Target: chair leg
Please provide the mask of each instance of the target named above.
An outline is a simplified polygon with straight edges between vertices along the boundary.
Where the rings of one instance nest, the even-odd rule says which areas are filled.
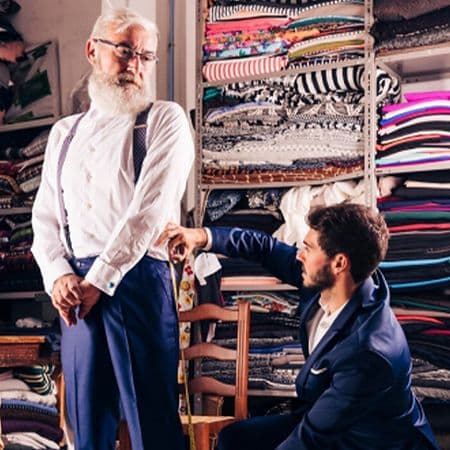
[[[130,437],[126,421],[120,421],[119,428],[118,436],[119,440],[119,450],[132,450]]]
[[[194,425],[194,433],[196,446],[196,450],[209,450],[209,425],[206,423],[199,423]]]

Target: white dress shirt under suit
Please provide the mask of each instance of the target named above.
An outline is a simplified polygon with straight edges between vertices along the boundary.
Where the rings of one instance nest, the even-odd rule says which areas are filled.
[[[125,274],[146,254],[156,259],[167,260],[166,250],[153,244],[169,220],[178,223],[180,204],[194,157],[194,149],[190,129],[184,112],[180,106],[172,102],[156,101],[148,114],[147,129],[147,152],[137,184],[134,181],[132,130],[135,122],[135,115],[127,114],[112,117],[101,113],[93,105],[82,119],[68,152],[62,172],[61,182],[74,256],[80,258],[99,255],[85,277],[89,282],[107,294],[112,295]],[[58,159],[63,141],[77,118],[76,114],[61,120],[52,128],[47,145],[41,183],[33,208],[33,220],[34,239],[32,251],[42,271],[46,291],[50,293],[56,278],[73,271],[68,261],[63,230],[60,226],[58,199],[55,193]]]

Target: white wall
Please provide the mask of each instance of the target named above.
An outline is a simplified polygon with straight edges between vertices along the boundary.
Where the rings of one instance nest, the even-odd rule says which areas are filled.
[[[94,22],[100,11],[100,1],[86,0],[18,0],[22,8],[11,20],[16,29],[21,32],[26,43],[33,44],[53,39],[57,40],[59,57],[62,113],[67,115],[70,111],[69,99],[72,88],[84,73],[89,70],[89,66],[84,55],[84,47],[86,39],[89,35]]]

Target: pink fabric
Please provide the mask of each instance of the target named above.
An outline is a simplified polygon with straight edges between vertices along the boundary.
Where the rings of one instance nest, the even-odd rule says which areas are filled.
[[[255,19],[248,19],[228,21],[210,23],[206,23],[206,36],[222,33],[233,32],[246,32],[267,31],[274,27],[281,27],[290,23],[291,19],[281,18],[257,18]]]
[[[262,57],[248,58],[220,61],[209,62],[203,66],[203,74],[206,80],[211,81],[220,81],[229,80],[235,78],[245,77],[271,73],[283,70],[286,66],[288,61],[286,56],[271,57],[263,56]]]
[[[449,108],[450,106],[449,100],[443,99],[435,99],[431,100],[420,100],[408,102],[405,102],[383,106],[382,110],[383,114],[388,114],[392,116],[394,112],[402,113],[402,110],[406,110],[403,112],[413,112],[419,109],[434,108],[438,107]]]
[[[450,229],[450,223],[414,223],[416,224],[401,225],[388,227],[389,231],[392,232],[412,231],[425,230],[430,230],[435,229],[439,230],[446,229]]]
[[[400,321],[415,321],[432,323],[441,325],[445,325],[443,324],[445,323],[438,319],[430,317],[425,316],[411,315],[396,315],[397,320]]]
[[[450,91],[429,91],[427,92],[412,92],[404,94],[405,99],[409,102],[419,101],[432,100],[442,99],[446,100],[450,100]]]

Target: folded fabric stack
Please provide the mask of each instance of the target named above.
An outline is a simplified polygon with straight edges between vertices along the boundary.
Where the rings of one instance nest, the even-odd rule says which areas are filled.
[[[373,28],[372,33],[376,41],[376,47],[380,52],[442,43],[450,41],[450,7],[447,0],[432,0],[424,2],[420,0],[398,0],[394,2],[390,0],[374,0],[374,14],[377,19]]]
[[[432,92],[425,92],[405,93],[406,102],[384,106],[382,118],[378,132],[378,139],[376,165],[380,168],[402,168],[406,167],[416,171],[418,166],[425,165],[430,168],[437,169],[442,168],[442,164],[450,162],[450,91],[434,91]]]
[[[262,189],[260,190],[219,190],[211,192],[207,201],[206,212],[203,225],[207,226],[211,225],[218,226],[242,226],[243,223],[249,228],[257,229],[271,234],[283,223],[283,219],[279,210],[279,206],[284,189]]]
[[[392,195],[379,199],[378,206],[385,216],[391,233],[386,260],[380,265],[392,290],[443,288],[450,286],[450,173],[447,169],[442,171],[421,172],[409,174],[400,186],[393,190]]]
[[[30,215],[19,215],[17,216],[5,216],[0,219],[0,292],[9,291],[18,291],[39,290],[43,289],[42,281],[39,269],[30,251],[33,237]]]
[[[280,71],[291,65],[342,60],[362,56],[364,52],[364,2],[360,0],[338,0],[319,2],[306,6],[302,3],[289,5],[273,2],[269,3],[237,1],[231,1],[214,5],[208,10],[203,47],[203,75],[207,81],[222,81],[234,78],[261,75]]]
[[[206,183],[228,183],[291,182],[306,180],[324,180],[343,175],[348,176],[362,171],[364,155],[363,128],[363,101],[364,97],[363,66],[323,70],[318,72],[288,76],[273,79],[248,81],[226,85],[220,88],[207,88],[204,94],[204,114],[202,132],[202,180]],[[399,96],[398,80],[390,78],[385,72],[379,71],[377,77],[378,94],[377,103],[396,101]]]
[[[45,148],[48,138],[48,131],[44,131],[34,137],[27,143],[14,141],[9,142],[7,137],[0,146],[0,209],[5,208],[22,207],[31,206],[33,202],[35,194],[40,184]]]
[[[36,135],[36,130],[30,130],[18,138],[9,139],[7,134],[0,146],[0,209],[31,206],[40,183],[45,149],[49,131],[40,132]],[[21,214],[0,217],[0,291],[15,291],[42,290],[43,287],[39,269],[30,251],[33,238],[30,214]]]
[[[249,389],[282,390],[289,394],[295,392],[295,380],[304,362],[304,358],[298,338],[299,323],[297,298],[288,292],[258,292],[259,293],[229,295],[225,299],[225,306],[229,308],[235,308],[237,300],[245,300],[251,303],[250,349],[249,356]],[[202,364],[202,374],[211,376],[225,383],[234,383],[235,377],[235,361],[227,362],[204,360]],[[236,348],[236,327],[234,323],[225,322],[216,324],[215,335],[212,342],[230,348]]]
[[[56,407],[57,403],[55,385],[51,378],[53,367],[46,365],[38,365],[34,366],[0,369],[0,422],[1,438],[6,450],[18,448],[26,450],[37,449],[52,449],[56,450],[60,448],[59,444],[63,436],[63,432],[59,426],[59,415]]]
[[[450,406],[450,303],[429,293],[425,296],[409,295],[402,296],[397,295],[392,298],[392,305],[395,313],[407,337],[413,360],[412,385],[415,392],[422,401],[429,403],[444,403]]]

